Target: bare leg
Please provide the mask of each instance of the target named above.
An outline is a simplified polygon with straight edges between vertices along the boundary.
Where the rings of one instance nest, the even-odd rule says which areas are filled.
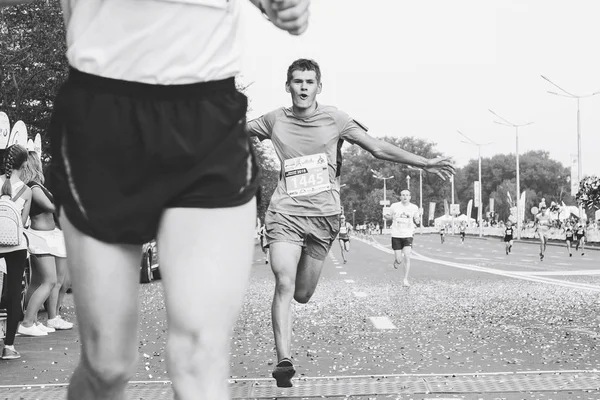
[[[97,240],[82,233],[69,223],[63,212],[61,218],[61,226],[63,227],[69,256],[67,260],[70,274],[72,280],[81,347],[80,361],[72,376],[68,390],[68,400],[124,400],[126,384],[134,372],[137,359],[137,345],[139,266],[142,246],[108,244]]]
[[[403,263],[403,254],[402,250],[394,250],[394,257],[395,255],[394,262],[394,268],[398,269]]]
[[[54,257],[49,255],[31,256],[37,258],[37,262],[32,263],[32,275],[38,275],[41,279],[41,283],[32,294],[29,301],[22,324],[24,327],[29,327],[37,321],[37,315],[39,310],[57,284],[56,270],[56,266],[54,262]]]
[[[25,301],[24,308],[27,309],[30,300],[33,293],[38,289],[42,282],[42,278],[41,274],[37,273],[32,273],[39,268],[36,263],[39,263],[34,255],[30,255],[29,261],[30,268],[34,271],[30,271],[31,279],[27,290],[25,296]]]
[[[164,286],[169,334],[167,342],[167,364],[176,400],[200,399],[221,400],[230,399],[227,379],[229,375],[229,354],[232,331],[239,314],[248,280],[254,249],[253,235],[255,230],[256,212],[255,199],[246,204],[238,207],[209,209],[175,208],[166,210],[162,218],[157,239],[161,269],[162,282]],[[235,243],[235,252],[231,247],[231,243]]]
[[[57,296],[56,313],[57,317],[60,313],[64,297],[67,291],[71,286],[71,281],[70,276],[68,271],[67,258],[62,258],[56,257],[55,261],[57,268],[57,280],[62,277],[62,281],[60,281],[60,288]]]
[[[53,257],[55,265],[56,271],[56,285],[54,285],[46,302],[46,309],[48,313],[48,319],[54,319],[58,314],[57,310],[58,310],[59,293],[64,282],[67,268],[66,262],[59,262],[60,258]]]
[[[407,287],[409,287],[410,286],[408,278],[411,264],[411,259],[412,247],[410,246],[405,246],[402,251],[404,256],[405,263],[404,264],[404,274],[403,285]]]
[[[271,267],[275,277],[275,291],[272,306],[272,320],[274,337],[278,361],[287,358],[291,358],[291,334],[292,330],[291,309],[291,303],[294,296],[296,277],[298,266],[301,256],[302,247],[296,244],[284,242],[278,242],[270,244],[271,254]]]
[[[345,249],[343,240],[340,239],[338,240],[339,244],[342,258],[344,262],[345,264],[346,262],[345,254]]]

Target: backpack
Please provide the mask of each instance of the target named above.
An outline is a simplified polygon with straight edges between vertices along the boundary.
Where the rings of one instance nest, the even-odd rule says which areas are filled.
[[[7,195],[0,197],[0,247],[11,247],[20,245],[23,237],[23,226],[21,213],[15,202],[24,192],[26,188],[24,184],[20,191],[11,199],[6,197]]]

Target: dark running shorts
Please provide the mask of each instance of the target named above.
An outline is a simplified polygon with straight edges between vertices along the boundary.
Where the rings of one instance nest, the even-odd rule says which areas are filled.
[[[566,239],[566,241],[573,242],[577,241],[576,240],[574,236],[567,236]]]
[[[350,241],[350,237],[346,235],[342,236],[343,235],[339,235],[338,238],[340,240],[345,242],[349,242]]]
[[[395,250],[401,250],[405,247],[412,247],[413,242],[413,238],[411,237],[404,238],[392,237],[392,249]]]
[[[513,240],[513,236],[512,235],[510,236],[506,235],[504,238],[504,242],[508,242]]]
[[[266,233],[268,244],[279,242],[286,242],[296,244],[303,247],[303,252],[309,256],[317,260],[324,260],[328,253],[334,240],[338,234],[340,228],[339,215],[327,216],[295,216],[271,211],[267,211],[265,218]]]
[[[465,232],[460,232],[460,236],[463,237],[465,237]]]
[[[218,208],[244,205],[258,193],[258,170],[245,127],[247,98],[236,90],[234,79],[186,85],[154,85],[116,80],[87,74],[71,68],[69,76],[56,98],[50,129],[52,147],[51,180],[57,202],[73,225],[85,234],[108,243],[142,244],[155,238],[162,213],[166,208]]]

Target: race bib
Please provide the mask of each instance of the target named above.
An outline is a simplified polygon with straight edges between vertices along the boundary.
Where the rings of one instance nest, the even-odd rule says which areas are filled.
[[[327,158],[325,152],[312,155],[299,157],[290,159],[284,161],[284,166],[285,180],[287,192],[291,197],[316,194],[325,191],[331,190],[331,184],[329,180]]]

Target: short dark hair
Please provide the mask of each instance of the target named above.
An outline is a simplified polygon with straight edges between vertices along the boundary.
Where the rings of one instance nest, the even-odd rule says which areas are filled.
[[[315,71],[317,80],[319,83],[321,80],[321,73],[320,68],[317,62],[311,59],[296,59],[288,68],[287,75],[287,79],[286,83],[290,83],[292,76],[293,72],[297,70],[300,71]]]

